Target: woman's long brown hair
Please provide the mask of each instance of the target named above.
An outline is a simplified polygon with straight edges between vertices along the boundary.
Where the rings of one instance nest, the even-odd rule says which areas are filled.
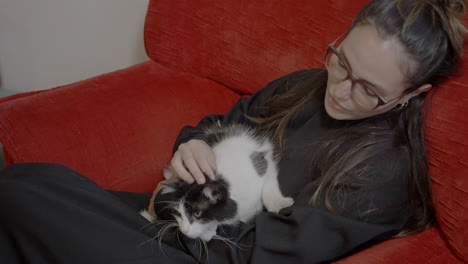
[[[344,130],[338,129],[322,138],[311,162],[320,170],[321,175],[315,184],[316,188],[310,200],[311,204],[322,203],[331,212],[338,213],[339,201],[344,201],[350,183],[362,180],[364,170],[361,165],[370,158],[386,150],[386,146],[399,147],[405,155],[401,160],[407,160],[407,164],[402,164],[409,172],[408,186],[409,190],[408,196],[411,208],[411,215],[397,236],[403,236],[423,231],[434,222],[434,214],[432,205],[424,139],[424,109],[425,93],[413,98],[404,110],[392,110],[368,120],[387,119],[392,125],[393,131],[383,130],[373,126],[371,122],[354,122]],[[462,0],[372,0],[364,7],[353,22],[350,31],[355,27],[369,22],[376,27],[383,38],[397,38],[406,49],[407,54],[417,65],[416,70],[411,73],[407,80],[413,90],[427,83],[436,85],[455,70],[462,56],[463,39],[466,29],[460,21],[464,16],[466,3]],[[264,118],[250,118],[272,134],[278,145],[283,156],[287,155],[284,146],[284,140],[288,124],[307,103],[315,98],[323,98],[327,80],[327,71],[323,70],[284,93],[271,98],[266,105],[268,116]],[[370,208],[368,213],[380,208]],[[343,149],[343,145],[350,146]]]

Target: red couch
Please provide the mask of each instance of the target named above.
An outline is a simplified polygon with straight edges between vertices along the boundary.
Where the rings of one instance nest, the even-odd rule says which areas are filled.
[[[116,190],[150,192],[162,178],[162,168],[170,161],[173,143],[180,129],[185,125],[193,125],[208,113],[223,113],[240,97],[252,93],[274,79],[299,69],[321,67],[326,46],[349,27],[352,19],[367,1],[361,0],[298,0],[294,1],[266,0],[247,1],[243,0],[216,1],[200,0],[183,1],[173,0],[150,0],[145,27],[145,43],[147,52],[151,60],[132,67],[53,89],[20,94],[0,99],[0,140],[4,147],[6,165],[19,162],[50,162],[64,164],[88,176],[103,187]],[[461,73],[445,82],[433,96],[426,124],[426,136],[434,203],[437,214],[438,225],[418,235],[386,241],[343,259],[338,263],[461,263],[468,260],[468,136],[468,87],[467,64],[464,60]]]

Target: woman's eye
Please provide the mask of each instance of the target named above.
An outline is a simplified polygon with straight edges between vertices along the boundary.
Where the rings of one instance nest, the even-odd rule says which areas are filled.
[[[376,94],[370,89],[366,87],[365,86],[365,91],[368,96],[372,97],[376,97]]]
[[[197,218],[201,217],[202,213],[201,211],[197,211],[193,213],[193,216]]]

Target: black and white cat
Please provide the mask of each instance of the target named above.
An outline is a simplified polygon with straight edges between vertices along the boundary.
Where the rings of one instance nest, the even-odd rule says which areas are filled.
[[[240,124],[221,125],[219,122],[214,125],[207,127],[204,131],[207,143],[212,147],[216,160],[216,180],[207,180],[205,184],[188,184],[182,181],[165,184],[156,196],[153,204],[158,220],[175,220],[181,232],[191,238],[199,238],[204,241],[210,241],[215,235],[219,225],[232,225],[240,222],[248,222],[265,207],[269,212],[276,212],[293,204],[293,198],[284,197],[280,191],[277,178],[278,170],[277,166],[278,158],[275,154],[274,146],[269,138],[251,127]],[[145,211],[140,213],[152,222],[154,218]],[[165,171],[165,178],[171,177],[171,171]]]

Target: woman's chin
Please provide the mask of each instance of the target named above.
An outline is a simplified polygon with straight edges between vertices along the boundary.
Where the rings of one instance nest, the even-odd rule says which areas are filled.
[[[351,120],[352,118],[348,115],[334,108],[326,99],[324,104],[326,113],[332,118],[336,120]]]

